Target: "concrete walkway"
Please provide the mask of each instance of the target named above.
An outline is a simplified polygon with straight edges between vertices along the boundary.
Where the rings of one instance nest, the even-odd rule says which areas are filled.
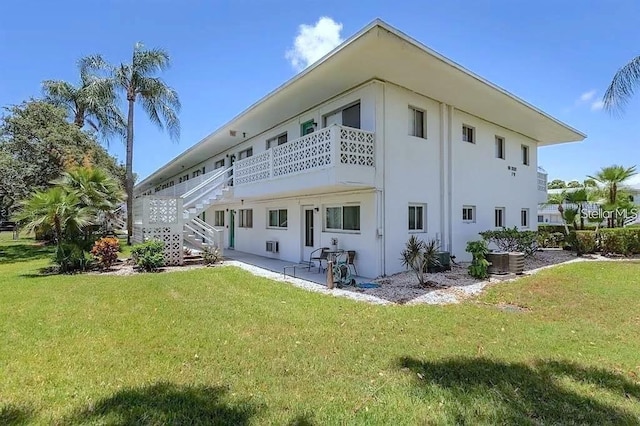
[[[306,265],[300,265],[293,262],[261,256],[239,251],[226,249],[224,252],[225,259],[237,261],[262,268],[270,271],[279,273],[284,276],[284,268],[294,265],[297,265],[295,269],[295,277],[293,268],[287,268],[286,275],[326,286],[326,272],[318,272],[318,266],[308,269]],[[373,280],[372,278],[357,276],[355,278],[357,283],[365,282],[369,282]]]

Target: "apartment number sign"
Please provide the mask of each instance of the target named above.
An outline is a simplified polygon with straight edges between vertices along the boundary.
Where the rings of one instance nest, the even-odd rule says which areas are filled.
[[[517,167],[513,166],[509,166],[507,167],[511,174],[511,176],[516,176]]]

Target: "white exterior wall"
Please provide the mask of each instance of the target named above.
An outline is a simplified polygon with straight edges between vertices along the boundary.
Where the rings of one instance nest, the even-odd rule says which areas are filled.
[[[215,210],[225,210],[224,242],[227,249],[229,244],[229,215],[231,210],[235,210],[235,241],[234,248],[239,251],[285,260],[294,263],[309,259],[303,257],[304,232],[303,227],[303,206],[315,206],[320,210],[314,213],[314,225],[318,230],[315,244],[317,248],[330,246],[331,237],[338,237],[338,249],[356,250],[356,267],[360,276],[373,277],[379,276],[380,262],[376,233],[376,191],[337,194],[330,194],[319,196],[290,198],[275,200],[260,200],[217,204],[206,211],[207,222],[213,224]],[[324,206],[349,205],[360,205],[360,231],[324,232]],[[287,209],[288,228],[268,228],[268,213],[269,209]],[[253,209],[253,228],[240,228],[239,226],[239,209]],[[266,241],[279,241],[279,253],[270,253],[266,251]]]
[[[383,93],[385,118],[379,138],[383,140],[384,166],[378,168],[378,174],[382,176],[384,183],[385,271],[387,275],[399,272],[404,270],[400,260],[400,253],[410,236],[414,233],[422,240],[441,239],[441,205],[440,182],[441,169],[440,156],[440,114],[438,102],[392,84],[384,83]],[[408,231],[408,207],[410,203],[426,204],[426,232]],[[426,131],[426,139],[409,135],[409,106],[425,111]]]
[[[452,227],[452,252],[460,260],[470,260],[470,256],[465,250],[467,241],[480,239],[479,232],[495,228],[494,211],[496,207],[505,207],[505,227],[520,226],[521,209],[529,208],[529,230],[537,230],[538,191],[537,186],[537,142],[521,135],[457,110],[453,113],[451,146],[452,150],[452,211],[451,215]],[[462,219],[462,209],[464,205],[476,205],[476,221],[471,223],[465,223]],[[495,135],[505,137],[505,160],[495,157]],[[476,142],[473,144],[462,140],[462,124],[474,126]],[[521,145],[529,145],[529,166],[522,164]],[[509,166],[516,167],[515,173],[508,169]]]

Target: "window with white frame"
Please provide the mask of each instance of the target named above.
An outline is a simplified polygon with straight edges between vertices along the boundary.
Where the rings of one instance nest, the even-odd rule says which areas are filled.
[[[214,226],[224,226],[225,222],[225,211],[223,210],[217,210],[215,211],[214,212]]]
[[[217,161],[214,163],[214,169],[216,169],[223,168],[225,165],[225,161],[226,160],[222,159]]]
[[[250,157],[253,155],[253,151],[252,147],[251,147],[239,152],[238,156],[240,160]]]
[[[495,227],[504,227],[505,225],[505,208],[503,207],[496,207],[494,213],[494,223]]]
[[[475,213],[476,207],[474,206],[468,205],[464,205],[462,208],[462,219],[464,222],[468,222],[470,223],[475,222],[476,215]]]
[[[521,227],[528,228],[529,226],[529,209],[527,208],[523,209],[521,209]]]
[[[538,223],[543,223],[544,221],[544,216],[542,215],[538,215],[537,218]]]
[[[501,159],[505,159],[505,139],[502,137],[496,135],[495,138],[495,157]]]
[[[410,204],[408,207],[408,231],[423,232],[426,230],[425,226],[426,220],[425,216],[426,212],[426,205],[422,204]]]
[[[409,115],[409,135],[421,138],[426,138],[426,112],[411,106],[408,107]]]
[[[287,143],[288,139],[288,135],[286,131],[285,133],[284,133],[273,138],[268,139],[266,143],[266,147],[267,149]]]
[[[462,128],[462,139],[464,142],[475,143],[475,128],[468,125],[463,125]]]
[[[286,209],[268,209],[268,228],[287,228],[288,224],[287,220],[288,218],[288,213]]]
[[[360,231],[360,205],[346,205],[344,206],[336,206],[326,207],[325,212],[325,230],[340,231],[340,230],[349,231]]]
[[[237,212],[239,212],[239,217],[238,226],[241,228],[252,228],[253,226],[253,210],[251,209],[241,209]]]
[[[361,123],[361,113],[360,102],[358,102],[349,106],[340,109],[334,112],[324,116],[324,123],[325,127],[327,127],[336,124],[360,129]]]
[[[525,145],[521,145],[522,159],[522,164],[524,165],[528,165],[530,164],[529,153],[529,146]]]

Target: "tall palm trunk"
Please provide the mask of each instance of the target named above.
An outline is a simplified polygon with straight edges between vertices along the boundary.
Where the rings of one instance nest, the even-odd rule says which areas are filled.
[[[127,210],[127,244],[131,246],[131,241],[133,226],[133,187],[134,187],[132,166],[133,164],[133,128],[134,112],[135,94],[127,96],[128,104],[127,132],[126,145],[126,176]]]

